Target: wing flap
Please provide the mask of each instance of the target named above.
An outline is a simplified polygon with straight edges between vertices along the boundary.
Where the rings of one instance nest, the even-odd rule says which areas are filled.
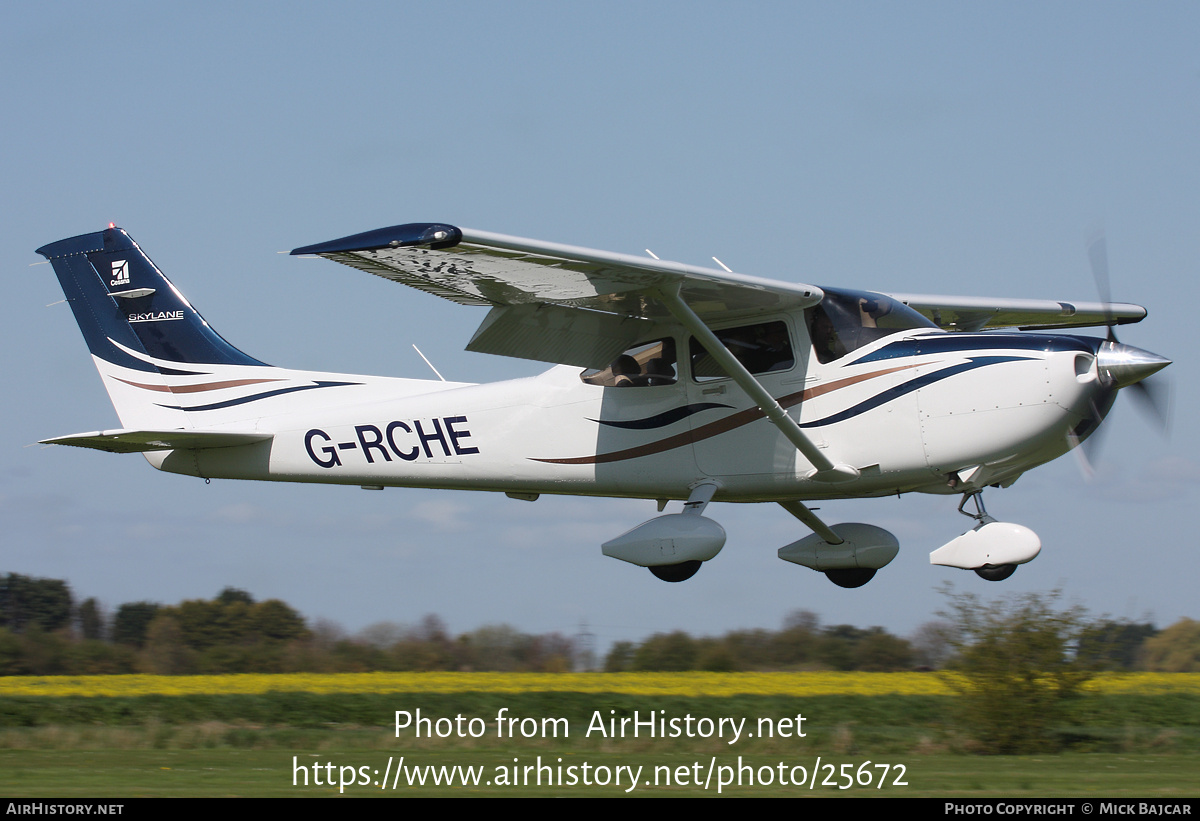
[[[116,429],[112,430],[81,433],[41,440],[40,444],[52,444],[82,447],[116,453],[127,453],[187,449],[199,449],[229,447],[267,441],[273,438],[273,433],[245,432],[166,430],[162,431]]]
[[[590,368],[605,368],[615,357],[635,343],[651,323],[641,319],[549,304],[538,305],[525,304],[493,307],[466,347],[470,351]]]

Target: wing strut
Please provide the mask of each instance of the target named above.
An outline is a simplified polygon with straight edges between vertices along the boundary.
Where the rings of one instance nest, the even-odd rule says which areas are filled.
[[[778,504],[821,537],[827,543],[833,545],[843,544],[845,540],[837,534],[808,508],[799,501],[785,501]]]
[[[677,284],[674,288],[661,288],[659,294],[663,303],[675,318],[694,335],[731,378],[745,391],[767,417],[816,469],[809,477],[824,482],[843,482],[858,478],[860,472],[850,465],[832,462],[807,436],[765,388],[754,377],[683,300]]]

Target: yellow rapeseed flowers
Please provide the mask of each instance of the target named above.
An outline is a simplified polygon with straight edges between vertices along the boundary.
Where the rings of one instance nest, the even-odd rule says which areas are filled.
[[[251,694],[274,692],[337,693],[448,693],[471,692],[508,693],[543,692],[604,693],[675,696],[716,696],[754,695],[767,696],[870,695],[953,695],[953,691],[942,675],[927,673],[803,672],[795,673],[520,673],[383,672],[349,674],[254,674],[187,676],[128,675],[106,676],[22,676],[0,677],[0,696],[69,696],[110,697]],[[1105,674],[1092,680],[1085,688],[1087,692],[1156,694],[1170,692],[1200,694],[1200,674],[1154,673]]]

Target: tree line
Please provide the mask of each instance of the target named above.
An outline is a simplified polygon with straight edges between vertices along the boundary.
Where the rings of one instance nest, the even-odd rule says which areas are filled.
[[[789,614],[779,630],[736,630],[717,637],[694,637],[683,631],[655,634],[639,642],[617,641],[601,661],[591,654],[586,637],[524,633],[506,625],[491,625],[453,636],[438,616],[428,615],[415,627],[380,622],[351,636],[333,623],[319,621],[311,625],[294,609],[277,598],[258,602],[248,592],[227,587],[211,600],[188,600],[172,606],[149,601],[123,603],[110,613],[94,597],[76,603],[66,582],[11,573],[0,577],[0,675],[77,675],[146,672],[164,674],[264,672],[346,672],[431,670],[480,670],[550,672],[597,668],[609,671],[934,670],[958,663],[969,656],[963,637],[970,627],[961,608],[900,638],[881,627],[821,624],[818,616],[806,610]],[[1064,652],[1068,661],[1096,670],[1200,671],[1200,623],[1185,618],[1163,631],[1148,623],[1081,618]],[[975,600],[972,613],[992,612]]]

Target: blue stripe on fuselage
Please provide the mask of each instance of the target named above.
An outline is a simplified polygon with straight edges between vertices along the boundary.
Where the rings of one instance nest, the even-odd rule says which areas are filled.
[[[976,334],[960,333],[949,333],[924,336],[895,341],[844,365],[854,365],[883,360],[923,355],[933,355],[968,351],[993,350],[1056,352],[1074,351],[1095,353],[1096,347],[1102,340],[1085,337],[1059,335],[989,332]]]
[[[858,404],[836,414],[821,419],[799,424],[799,428],[809,428],[832,424],[857,416],[907,394],[937,382],[972,369],[1005,362],[1029,359],[1029,357],[1009,356],[970,356],[969,361],[955,365],[918,377],[886,390]]]
[[[359,385],[363,383],[351,382],[317,381],[313,384],[283,388],[220,402],[196,406],[159,405],[164,408],[189,412],[214,410],[226,408],[248,403],[258,400],[290,393],[321,388]]]

